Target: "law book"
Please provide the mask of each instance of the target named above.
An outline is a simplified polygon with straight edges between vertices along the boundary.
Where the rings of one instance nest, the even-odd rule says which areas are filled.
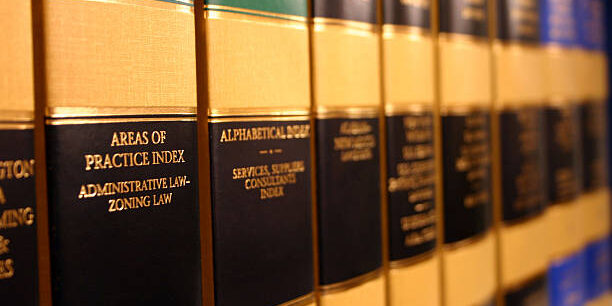
[[[581,133],[582,155],[581,208],[584,254],[586,263],[585,276],[585,299],[588,305],[611,305],[612,297],[608,291],[610,279],[609,271],[610,265],[610,248],[608,238],[610,231],[610,200],[607,177],[606,118],[607,88],[607,61],[604,51],[603,23],[604,3],[600,0],[576,0],[574,4],[576,20],[577,36],[579,47],[577,54],[578,99],[581,124],[580,129]]]
[[[314,303],[314,266],[312,206],[312,173],[310,107],[310,68],[308,40],[307,5],[306,0],[284,1],[266,0],[262,1],[208,0],[203,2],[203,15],[199,37],[204,47],[198,58],[203,64],[199,116],[207,126],[208,155],[209,177],[201,177],[210,181],[211,193],[203,198],[203,206],[209,213],[212,235],[207,247],[212,250],[204,260],[204,267],[211,267],[205,275],[205,282],[214,283],[213,291],[205,294],[204,305],[305,305]]]
[[[7,1],[0,1],[0,40],[2,44],[0,51],[0,131],[0,301],[7,305],[38,305],[37,238],[37,219],[35,198],[34,143],[33,118],[34,102],[33,57],[31,6],[29,1]]]
[[[442,273],[445,305],[481,305],[494,302],[496,290],[496,273],[495,236],[492,230],[492,216],[493,198],[491,182],[491,128],[490,111],[492,106],[491,81],[491,54],[488,37],[489,3],[483,0],[440,0],[438,14],[439,32],[437,42],[439,108],[441,125],[442,181],[443,238]]]
[[[41,88],[36,97],[37,114],[44,114],[44,132],[47,191],[48,228],[51,281],[53,305],[132,305],[155,304],[201,305],[201,290],[196,121],[195,21],[193,2],[186,0],[127,0],[105,1],[77,0],[41,0],[35,2],[39,28],[37,32],[36,80]]]
[[[380,114],[381,103],[379,53],[379,34],[377,24],[377,2],[373,0],[314,0],[312,4],[311,48],[312,66],[313,108],[315,119],[317,182],[318,280],[319,304],[324,306],[339,305],[385,305],[385,285],[383,269],[381,189]]]
[[[503,305],[548,305],[547,274],[548,257],[547,248],[548,234],[544,214],[548,201],[546,172],[547,168],[545,121],[545,83],[542,55],[539,44],[540,32],[539,0],[498,0],[492,2],[494,15],[493,52],[494,77],[493,138],[493,157],[495,220],[498,240],[499,302]]]
[[[382,4],[382,75],[383,107],[385,119],[386,157],[385,187],[382,191],[387,205],[387,257],[389,264],[387,280],[389,305],[441,305],[440,270],[440,261],[437,243],[436,175],[434,114],[435,106],[434,51],[431,16],[433,3],[429,1],[414,1],[384,0]]]
[[[581,121],[576,59],[577,35],[573,1],[569,0],[545,0],[540,3],[541,37],[545,73],[546,107],[546,141],[548,165],[547,176],[549,204],[545,216],[549,234],[549,266],[548,271],[549,303],[553,305],[579,305],[584,303],[585,295],[584,277],[585,257],[583,251],[583,231],[581,218],[583,201],[580,197],[582,169],[580,136]]]

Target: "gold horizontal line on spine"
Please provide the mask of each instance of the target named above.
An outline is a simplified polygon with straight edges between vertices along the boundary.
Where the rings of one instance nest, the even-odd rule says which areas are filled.
[[[384,110],[386,116],[408,115],[433,113],[433,102],[430,104],[417,104],[395,105],[385,105]]]
[[[376,107],[338,107],[332,108],[320,107],[315,110],[315,117],[318,119],[346,118],[349,119],[372,118],[377,118],[380,113],[380,108]]]
[[[537,219],[544,218],[545,208],[540,211],[536,213],[520,217],[515,219],[509,220],[501,220],[501,226],[504,228],[508,228],[523,224],[528,222],[535,221],[541,221]]]
[[[193,0],[133,0],[77,0],[83,2],[94,2],[125,5],[150,7],[164,9],[173,9],[177,11],[186,12],[194,15],[193,6]]]
[[[347,290],[377,278],[382,275],[383,268],[378,268],[378,269],[350,279],[340,282],[332,284],[327,285],[323,285],[319,287],[321,294],[328,294]]]
[[[311,112],[309,108],[289,108],[285,109],[275,108],[238,108],[224,109],[217,108],[213,109],[208,109],[208,117],[229,117],[236,116],[234,117],[243,116],[286,116],[307,115]]]
[[[413,26],[404,25],[388,24],[384,24],[382,27],[383,38],[387,39],[392,38],[397,36],[406,37],[412,40],[420,40],[424,38],[430,38],[431,34],[430,30],[425,28]]]
[[[538,42],[534,42],[515,40],[504,40],[497,38],[496,37],[493,41],[493,45],[494,49],[496,48],[500,48],[500,47],[513,49],[520,50],[526,49],[529,50],[539,50],[542,45]]]
[[[472,35],[456,33],[439,33],[438,36],[440,41],[456,42],[461,43],[482,44],[488,46],[489,42],[488,37],[484,37]]]
[[[61,118],[53,119],[55,118],[45,120],[45,123],[49,125],[78,125],[87,124],[110,123],[116,123],[139,122],[176,122],[180,121],[189,122],[196,122],[197,120],[196,116],[190,117],[185,117],[182,116],[178,117],[156,117],[134,118],[75,118],[65,119]]]
[[[467,115],[475,113],[486,113],[490,112],[490,108],[488,106],[489,103],[487,101],[486,105],[481,106],[469,105],[464,105],[442,106],[439,113],[442,115]]]
[[[4,110],[0,110],[0,123],[15,123],[13,122],[22,123],[28,123],[33,121],[34,117],[34,113],[31,111],[24,111]]]
[[[489,236],[489,235],[493,235],[493,231],[492,227],[491,227],[482,232],[475,235],[455,242],[449,243],[444,243],[444,250],[446,251],[450,251],[455,250],[462,247],[474,244],[483,240]]]
[[[314,302],[314,293],[309,293],[309,294],[302,296],[287,302],[277,305],[278,306],[301,306],[310,304]]]
[[[518,290],[516,289],[520,289],[523,287],[527,284],[533,281],[546,275],[547,271],[545,269],[533,273],[524,279],[510,284],[504,284],[502,289],[501,290],[504,296],[507,292]]]
[[[518,104],[520,105],[515,104],[516,100],[497,99],[496,101],[500,103],[495,103],[495,108],[498,112],[511,111],[516,111],[531,110],[535,109],[542,108],[548,105],[548,103],[539,100],[535,101],[528,101],[525,99],[520,101],[527,104]]]
[[[35,124],[31,123],[20,123],[14,122],[16,123],[2,122],[0,120],[0,130],[22,130],[33,129]]]
[[[351,34],[366,36],[374,35],[378,32],[379,26],[375,24],[350,20],[338,19],[334,18],[318,17],[314,17],[312,21],[314,27],[314,31],[318,32],[323,31],[330,29],[339,29],[347,31]]]
[[[46,116],[50,118],[67,118],[90,117],[105,117],[128,116],[139,116],[162,115],[174,115],[178,116],[185,115],[191,115],[195,116],[197,109],[194,107],[106,107],[53,107],[46,109]]]
[[[437,254],[437,251],[438,250],[434,249],[421,254],[411,257],[398,260],[393,260],[389,262],[389,268],[393,269],[397,269],[411,266],[425,261],[431,259]]]
[[[212,17],[207,15],[209,18],[230,19],[235,19],[230,15],[225,15],[230,18],[218,18],[225,16],[222,13],[234,14],[247,15],[245,16],[265,18],[267,19],[271,18],[303,23],[306,23],[307,19],[306,17],[295,15],[283,14],[264,11],[249,9],[228,6],[218,5],[204,4],[204,10],[208,13],[215,12],[221,14],[213,14]]]
[[[308,116],[260,116],[256,117],[250,116],[243,117],[238,117],[216,118],[209,118],[208,121],[210,123],[217,123],[240,122],[246,122],[263,121],[261,122],[270,121],[307,121],[311,118]]]

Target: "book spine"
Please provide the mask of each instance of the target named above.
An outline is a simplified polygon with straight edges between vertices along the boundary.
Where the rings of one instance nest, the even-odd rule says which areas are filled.
[[[504,305],[546,305],[548,300],[547,270],[548,256],[546,247],[547,231],[544,215],[548,200],[547,187],[547,163],[545,141],[545,108],[544,71],[539,43],[540,37],[539,1],[499,0],[493,3],[496,20],[493,46],[494,58],[494,106],[493,110],[494,144],[495,220],[497,227],[499,272],[500,300]]]
[[[108,2],[81,0],[42,1],[42,62],[44,66],[45,101],[41,102],[46,112],[45,131],[52,293],[53,303],[60,305],[79,305],[97,303],[120,305],[149,303],[201,305],[201,292],[196,123],[195,34],[193,3],[189,1],[123,0]]]
[[[582,159],[581,135],[580,96],[578,83],[576,62],[577,54],[577,38],[574,2],[570,0],[556,1],[545,0],[540,3],[541,37],[545,63],[545,76],[547,83],[546,94],[547,98],[546,121],[548,170],[547,172],[549,205],[546,214],[549,231],[549,252],[550,262],[548,270],[549,294],[549,302],[554,305],[576,305],[584,302],[585,292],[584,280],[585,257],[582,251],[583,243],[583,229],[581,225],[582,205],[581,193]]]
[[[381,171],[380,135],[382,128],[380,120],[380,93],[379,36],[377,24],[377,1],[344,0],[324,1],[316,0],[312,2],[313,20],[311,31],[311,42],[313,90],[313,106],[316,120],[318,239],[319,275],[319,300],[321,305],[385,305],[385,284],[382,272],[383,254],[382,248]]]
[[[200,60],[206,62],[204,91],[207,95],[199,104],[200,119],[207,120],[211,192],[210,197],[212,233],[212,257],[204,260],[212,260],[214,287],[214,305],[299,305],[314,304],[314,266],[312,206],[312,175],[310,101],[307,1],[248,1],[212,0],[204,2],[204,23],[205,57]]]
[[[495,236],[492,231],[491,140],[491,56],[488,37],[489,1],[441,0],[439,4],[438,68],[442,149],[443,217],[443,274],[444,304],[449,305],[473,305],[494,302],[496,290]]]
[[[609,287],[610,249],[608,238],[610,231],[610,202],[609,190],[607,186],[606,111],[607,91],[606,87],[607,77],[606,60],[604,52],[604,37],[603,2],[599,0],[575,0],[575,10],[577,33],[580,49],[577,69],[581,121],[582,166],[581,197],[581,209],[584,250],[586,263],[585,278],[585,298],[588,303],[605,305],[612,303],[612,296],[607,292]]]
[[[383,191],[387,204],[388,258],[389,262],[388,285],[390,305],[441,305],[439,254],[436,247],[437,243],[436,175],[434,116],[435,103],[434,93],[434,51],[431,30],[432,3],[428,1],[406,3],[396,0],[382,1],[383,7],[382,46],[383,88],[386,142],[386,187]]]
[[[0,22],[0,35],[4,44],[0,51],[0,64],[3,68],[0,72],[0,145],[0,299],[6,305],[38,305],[37,233],[36,194],[35,190],[33,112],[34,103],[32,47],[31,5],[29,1],[10,2],[5,1],[0,4],[2,15]]]

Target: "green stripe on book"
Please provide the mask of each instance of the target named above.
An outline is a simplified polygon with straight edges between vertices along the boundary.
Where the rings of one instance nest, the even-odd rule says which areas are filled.
[[[259,0],[255,1],[251,0],[205,0],[205,4],[210,5],[216,5],[262,11],[273,13],[307,17],[307,2],[304,0]]]

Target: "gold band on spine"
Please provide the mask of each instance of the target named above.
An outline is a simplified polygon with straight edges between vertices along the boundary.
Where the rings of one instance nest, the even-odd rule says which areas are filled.
[[[52,107],[46,109],[46,116],[49,118],[68,118],[91,117],[102,117],[125,116],[139,116],[162,115],[196,115],[196,107],[110,107],[106,108],[102,107]]]
[[[34,120],[34,113],[30,111],[18,111],[4,110],[0,110],[0,123],[24,122],[30,122]]]
[[[169,1],[161,0],[151,0],[147,1],[137,0],[79,0],[81,1],[96,2],[116,4],[144,6],[167,9],[169,5],[170,6],[175,6],[177,11],[181,11],[188,12],[193,14],[193,0],[173,0]]]
[[[328,294],[348,290],[369,281],[377,278],[382,275],[383,269],[379,267],[378,269],[356,277],[340,282],[332,284],[319,286],[319,291],[320,289],[321,294]]]
[[[32,129],[34,128],[34,124],[32,123],[6,123],[0,122],[0,130],[23,130]]]
[[[287,302],[277,305],[278,306],[301,306],[310,304],[314,302],[314,293],[309,293],[309,294],[302,296]]]
[[[444,246],[444,250],[446,251],[450,251],[470,245],[477,243],[485,239],[488,235],[493,235],[493,230],[491,226],[484,231],[473,236],[457,241],[449,243],[445,243]]]
[[[250,22],[275,26],[285,27],[303,30],[307,30],[307,25],[305,21],[265,16],[248,14],[237,12],[229,11],[225,11],[205,10],[205,19],[229,20],[233,20],[243,22]]]
[[[417,114],[425,114],[432,113],[434,109],[433,105],[429,104],[414,104],[394,105],[390,105],[386,104],[384,108],[384,112],[386,116],[402,115]]]
[[[390,261],[389,264],[389,268],[393,269],[397,268],[401,268],[411,266],[424,261],[428,260],[432,258],[439,252],[435,248],[431,250],[421,254],[411,257],[403,259]]]
[[[318,107],[314,110],[315,116],[318,119],[345,118],[349,119],[370,118],[378,118],[381,110],[377,107]]]
[[[484,45],[489,46],[489,41],[488,37],[457,33],[439,33],[438,36],[439,40],[447,41],[449,42],[472,43],[480,44]]]
[[[403,36],[407,36],[415,40],[419,40],[425,37],[430,37],[432,32],[428,29],[420,27],[403,25],[388,24],[384,24],[382,27],[382,34],[384,38],[390,38],[398,34]]]
[[[245,116],[287,116],[308,115],[311,110],[308,108],[289,108],[285,109],[279,108],[247,108],[215,109],[208,109],[208,116],[213,117]]]
[[[467,115],[475,113],[489,113],[491,109],[485,106],[467,106],[454,105],[452,106],[448,106],[440,107],[440,114],[441,116],[450,115]]]
[[[361,36],[368,36],[377,35],[379,27],[377,24],[373,24],[365,22],[360,22],[356,21],[321,17],[316,17],[312,19],[313,27],[313,32],[323,32],[328,30],[335,31],[342,30],[347,32],[347,34]]]
[[[269,18],[282,19],[304,23],[307,21],[307,18],[305,17],[294,15],[276,13],[264,11],[233,7],[228,6],[218,5],[204,4],[204,10],[210,12],[212,11],[220,13],[236,13],[245,15],[246,14],[256,17],[265,17]],[[224,16],[222,15],[214,15],[213,13],[214,18],[218,16]]]
[[[189,122],[193,122],[198,121],[194,115],[193,117],[165,117],[143,118],[98,118],[76,119],[48,119],[44,122],[48,125],[76,125],[87,124],[110,123],[140,122],[158,122],[162,121],[169,122],[175,122],[180,121]]]
[[[259,117],[241,117],[219,118],[209,118],[208,121],[210,123],[236,122],[269,121],[309,121],[311,117],[307,116],[285,116],[281,117],[277,116],[270,117],[264,116]]]
[[[541,270],[543,271],[538,271],[534,273],[528,277],[520,281],[518,281],[509,285],[507,285],[500,289],[502,296],[507,294],[508,292],[512,291],[516,291],[522,288],[526,285],[539,278],[545,277],[545,276],[547,272],[546,270]]]

